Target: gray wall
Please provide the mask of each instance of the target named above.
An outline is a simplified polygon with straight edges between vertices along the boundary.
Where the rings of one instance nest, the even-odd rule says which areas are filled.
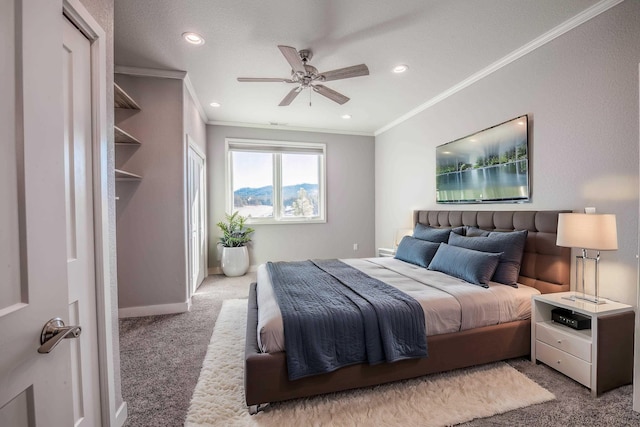
[[[184,193],[184,161],[183,80],[146,77],[137,77],[118,74],[115,79],[117,83],[134,98],[142,110],[136,113],[117,111],[116,121],[119,126],[140,140],[142,145],[134,151],[127,157],[118,155],[116,166],[143,176],[140,182],[117,183],[117,194],[120,198],[117,204],[118,294],[119,308],[181,303],[186,302],[186,265]]]
[[[215,224],[224,219],[225,203],[225,170],[224,147],[226,137],[247,138],[285,141],[326,143],[327,209],[327,222],[323,224],[298,224],[256,225],[250,250],[251,266],[270,261],[302,260],[312,258],[350,258],[374,256],[374,137],[236,127],[209,125],[207,129],[207,164],[209,204],[209,268],[214,269],[219,267],[216,244],[221,234]],[[359,251],[353,251],[353,243],[359,243]]]
[[[185,133],[190,136],[197,146],[201,153],[206,154],[206,126],[200,114],[194,101],[186,87],[183,92],[184,114],[184,119]]]
[[[601,213],[617,214],[619,251],[602,253],[601,274],[601,295],[636,305],[638,233],[638,65],[640,61],[640,1],[626,1],[397,126],[376,137],[376,245],[385,247],[393,241],[392,229],[411,225],[411,210],[421,208],[466,209],[470,206],[453,207],[435,204],[435,147],[527,112],[532,120],[530,147],[531,154],[532,202],[520,205],[472,205],[473,209],[572,209],[578,211],[592,205]]]

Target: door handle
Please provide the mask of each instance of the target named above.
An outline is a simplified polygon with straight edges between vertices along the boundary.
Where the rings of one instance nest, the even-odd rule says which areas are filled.
[[[42,330],[40,340],[41,345],[38,349],[38,353],[46,354],[51,352],[58,344],[62,340],[66,338],[77,338],[81,333],[81,326],[65,326],[65,325],[61,318],[53,318],[45,324]]]

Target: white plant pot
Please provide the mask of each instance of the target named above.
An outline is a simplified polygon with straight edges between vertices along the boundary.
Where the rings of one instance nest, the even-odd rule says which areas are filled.
[[[249,268],[249,256],[247,246],[242,247],[223,247],[222,250],[221,266],[224,274],[229,277],[243,276]]]

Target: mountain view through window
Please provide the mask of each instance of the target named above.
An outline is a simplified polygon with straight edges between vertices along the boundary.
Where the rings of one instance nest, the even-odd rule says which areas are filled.
[[[233,210],[238,211],[241,215],[253,218],[272,218],[276,216],[286,218],[311,218],[320,216],[320,159],[318,154],[248,152],[238,151],[232,153]],[[274,211],[274,205],[280,202],[278,213]]]

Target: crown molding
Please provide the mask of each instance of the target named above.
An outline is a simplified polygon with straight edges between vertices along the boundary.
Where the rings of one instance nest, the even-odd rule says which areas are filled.
[[[186,77],[187,71],[177,70],[158,69],[152,68],[145,68],[125,66],[115,65],[114,68],[114,73],[119,74],[123,74],[135,76],[164,78],[177,79],[183,80]]]
[[[377,136],[413,117],[423,111],[435,105],[462,90],[470,86],[474,83],[486,77],[526,55],[543,46],[622,2],[623,0],[602,0],[547,32],[472,75],[391,122],[375,131],[373,136]]]
[[[206,124],[209,120],[202,105],[197,96],[194,88],[188,74],[184,77],[184,84],[196,107],[203,122]]]
[[[215,121],[208,121],[207,125],[255,128],[273,130],[280,130],[304,132],[323,133],[348,135],[361,136],[367,136],[371,137],[374,136],[374,132],[354,131],[319,128],[296,127],[283,125],[257,124],[255,123],[237,122]]]
[[[206,115],[204,109],[197,96],[188,74],[186,71],[178,70],[170,70],[149,68],[145,68],[114,65],[114,73],[142,77],[166,78],[183,80],[184,84],[196,107],[203,122],[206,124],[209,119]]]

